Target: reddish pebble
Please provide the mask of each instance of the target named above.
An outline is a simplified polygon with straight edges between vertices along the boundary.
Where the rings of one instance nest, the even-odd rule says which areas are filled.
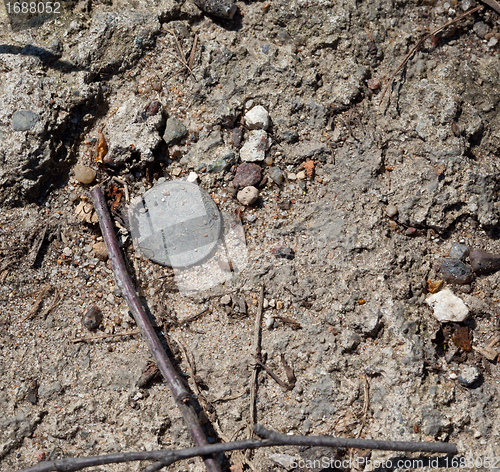
[[[367,80],[367,85],[370,90],[375,91],[379,89],[381,85],[381,83],[379,79],[374,78]]]
[[[416,236],[417,234],[417,229],[412,227],[408,227],[405,232],[406,235],[409,236]]]
[[[38,450],[40,451],[36,451],[35,454],[37,461],[40,462],[44,460],[45,460],[47,453],[44,451]]]
[[[98,298],[102,298],[103,297],[103,293],[101,292],[99,292],[96,294]]]

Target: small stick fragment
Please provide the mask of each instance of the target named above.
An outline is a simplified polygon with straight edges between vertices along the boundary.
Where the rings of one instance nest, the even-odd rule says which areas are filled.
[[[197,320],[198,319],[206,313],[210,311],[210,307],[207,307],[198,313],[178,322],[180,324],[187,324]]]
[[[45,320],[46,318],[51,311],[58,305],[61,300],[60,293],[58,289],[56,287],[54,297],[50,306],[46,308],[43,312],[41,317]]]
[[[28,266],[32,267],[34,265],[46,235],[48,227],[48,225],[44,225],[42,229],[39,233],[34,242],[27,256],[27,260]]]
[[[284,323],[290,326],[293,330],[297,330],[302,329],[302,327],[299,322],[290,318],[278,315],[274,315],[274,318],[278,319]]]
[[[140,330],[134,330],[128,332],[122,333],[108,334],[89,337],[76,338],[70,341],[71,342],[73,343],[86,342],[103,339],[115,337],[120,337],[138,334],[140,334]]]
[[[253,428],[256,423],[256,398],[258,385],[257,384],[259,370],[257,366],[261,363],[262,359],[261,344],[261,334],[263,315],[264,287],[262,284],[260,292],[260,295],[257,313],[254,329],[254,344],[253,348],[254,352],[254,356],[257,364],[254,368],[252,373],[251,384],[250,407],[250,427],[253,429],[251,434],[254,438]]]
[[[26,321],[32,319],[37,313],[40,308],[46,295],[50,292],[52,288],[49,286],[44,286],[41,290],[38,297],[37,298],[33,307],[23,320]]]
[[[287,375],[288,383],[291,387],[292,390],[296,383],[296,378],[293,370],[288,364],[283,353],[281,353],[281,359],[286,375]]]
[[[386,93],[390,87],[395,77],[398,73],[407,63],[413,55],[418,49],[427,39],[431,38],[437,34],[441,32],[449,26],[458,22],[469,15],[478,11],[482,10],[484,7],[481,5],[470,10],[439,27],[418,41],[414,47],[408,53],[392,75],[389,80],[382,93],[379,104],[382,104],[382,102]],[[493,0],[484,0],[488,5],[495,9],[489,2],[491,1],[493,4]]]

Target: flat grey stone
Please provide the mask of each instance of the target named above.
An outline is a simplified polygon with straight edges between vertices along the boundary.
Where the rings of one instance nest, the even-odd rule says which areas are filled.
[[[39,115],[28,110],[22,110],[14,113],[12,119],[12,126],[15,131],[26,131],[34,127],[36,123],[37,123],[39,119]]]
[[[183,123],[175,117],[172,117],[167,119],[166,129],[163,138],[167,145],[171,145],[175,144],[181,140],[181,139],[187,135],[187,129]]]

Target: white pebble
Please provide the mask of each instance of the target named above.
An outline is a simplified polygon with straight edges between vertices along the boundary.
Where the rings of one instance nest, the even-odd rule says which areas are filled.
[[[259,105],[254,107],[249,111],[245,115],[245,123],[248,128],[252,130],[258,129],[267,130],[269,123],[269,115],[265,108]]]
[[[240,157],[243,162],[250,162],[263,161],[265,158],[265,153],[269,146],[267,133],[263,130],[254,130],[256,131],[251,131],[249,137],[242,147],[240,151]]]
[[[274,317],[267,315],[264,320],[267,329],[270,330],[273,328],[275,320],[274,321]]]
[[[196,172],[190,172],[190,173],[187,178],[187,181],[191,183],[196,183],[198,180],[198,176]]]
[[[435,318],[441,322],[462,322],[467,318],[469,311],[465,303],[448,289],[445,289],[430,296],[424,301],[433,309]]]
[[[258,189],[252,186],[248,186],[239,191],[237,195],[237,198],[239,202],[245,205],[250,205],[254,203],[258,198],[259,197],[259,193]]]
[[[63,250],[63,255],[66,257],[71,257],[73,253],[71,249],[69,247],[65,247]]]

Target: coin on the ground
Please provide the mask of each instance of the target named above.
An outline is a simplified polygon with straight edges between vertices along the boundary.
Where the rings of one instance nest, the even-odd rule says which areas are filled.
[[[221,233],[222,221],[218,208],[208,193],[197,185],[184,181],[175,180],[156,185],[142,196],[134,199],[129,208],[129,218],[132,237],[135,249],[154,262],[173,267],[188,267],[204,261],[212,252],[216,246]]]

